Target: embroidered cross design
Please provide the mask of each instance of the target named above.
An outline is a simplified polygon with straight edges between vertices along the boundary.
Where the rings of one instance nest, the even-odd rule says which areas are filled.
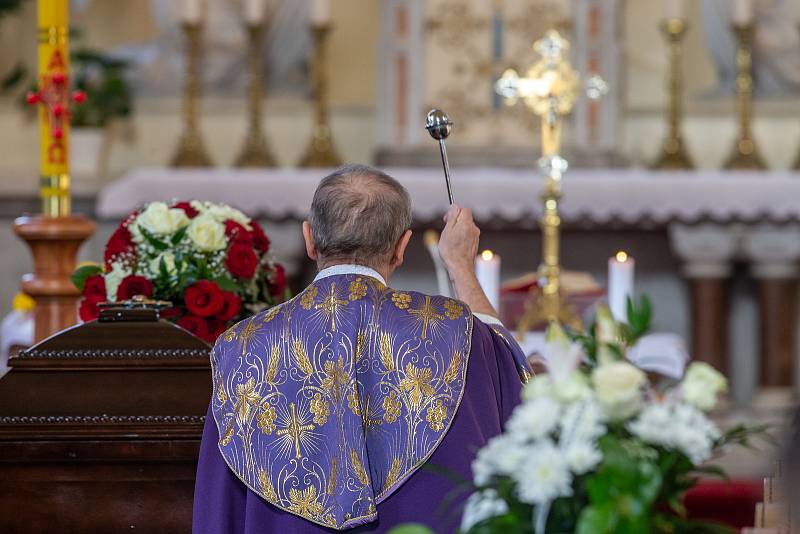
[[[331,331],[336,332],[336,315],[341,307],[345,305],[350,301],[337,298],[336,291],[336,284],[332,283],[329,290],[329,294],[320,303],[315,306],[315,309],[321,310],[324,315],[331,320]]]
[[[288,435],[292,439],[295,450],[295,456],[298,460],[301,458],[300,449],[300,443],[302,434],[313,429],[315,425],[311,424],[303,425],[297,414],[295,403],[290,403],[290,415],[288,423],[286,427],[278,430],[275,435],[282,436]]]
[[[409,309],[408,313],[416,317],[418,321],[421,321],[423,326],[421,338],[426,340],[429,323],[433,322],[435,324],[439,321],[444,320],[444,316],[437,313],[435,305],[431,303],[431,296],[425,296],[425,301],[421,308],[417,309]]]

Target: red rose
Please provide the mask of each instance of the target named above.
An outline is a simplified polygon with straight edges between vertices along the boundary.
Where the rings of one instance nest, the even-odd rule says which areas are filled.
[[[275,263],[273,270],[268,279],[269,283],[270,292],[278,298],[282,298],[287,286],[287,279],[284,267],[280,263]]]
[[[253,220],[250,224],[252,228],[251,234],[253,239],[254,247],[262,254],[266,254],[270,247],[271,242],[261,227],[257,222]]]
[[[131,254],[135,252],[135,247],[128,229],[124,226],[119,226],[109,239],[105,248],[104,259],[106,266],[108,267],[112,261],[122,254]]]
[[[198,337],[204,340],[208,340],[209,336],[209,331],[207,322],[204,318],[193,315],[185,315],[176,321],[176,324]]]
[[[100,313],[99,304],[106,301],[105,296],[89,295],[81,300],[78,312],[81,321],[86,322],[94,320],[98,318]]]
[[[239,242],[247,244],[253,244],[253,238],[250,232],[248,232],[244,226],[237,222],[229,219],[224,222],[226,236],[233,242]]]
[[[227,322],[210,319],[207,326],[208,331],[208,335],[206,339],[209,343],[214,343],[218,337],[224,333],[227,327]]]
[[[214,316],[214,318],[220,321],[228,321],[237,316],[241,308],[241,300],[235,293],[224,291],[223,294],[224,303],[222,308]]]
[[[223,294],[217,284],[208,280],[201,280],[187,288],[184,296],[186,307],[190,313],[202,317],[209,317],[219,312],[225,304]]]
[[[104,277],[100,273],[87,278],[84,283],[83,295],[86,297],[93,296],[99,296],[105,300],[107,295]]]
[[[152,296],[154,288],[153,283],[148,279],[142,276],[136,275],[127,275],[121,282],[117,290],[116,301],[122,301],[130,299],[135,296],[140,295],[147,297]]]
[[[185,201],[181,201],[183,202],[178,202],[173,205],[173,208],[182,209],[185,213],[187,217],[191,219],[197,216],[199,212],[193,207],[192,207],[190,203]]]
[[[258,259],[252,246],[239,242],[233,242],[230,247],[225,261],[225,265],[231,274],[238,278],[252,278],[255,274],[258,263]]]

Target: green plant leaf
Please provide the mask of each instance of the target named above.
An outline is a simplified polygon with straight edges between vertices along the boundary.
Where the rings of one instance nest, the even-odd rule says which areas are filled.
[[[615,532],[619,518],[613,506],[608,503],[603,505],[593,505],[585,508],[580,514],[576,529],[576,534],[602,534]]]
[[[213,280],[223,291],[236,292],[239,288],[235,281],[229,277],[225,276],[221,276],[214,279]]]
[[[98,265],[85,265],[75,270],[71,276],[71,281],[80,292],[83,292],[86,281],[91,276],[102,273],[102,268]]]
[[[163,251],[168,249],[168,244],[162,241],[157,238],[150,232],[144,228],[140,225],[136,225],[138,229],[149,244],[159,251]]]
[[[388,534],[436,534],[431,529],[426,526],[422,524],[416,523],[405,523],[407,524],[402,524],[390,530]]]
[[[182,241],[186,234],[188,230],[189,226],[187,225],[178,230],[172,237],[171,240],[171,245],[178,245]]]

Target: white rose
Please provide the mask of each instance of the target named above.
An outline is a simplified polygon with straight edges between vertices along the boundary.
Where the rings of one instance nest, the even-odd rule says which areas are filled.
[[[641,401],[641,389],[646,381],[646,374],[639,369],[624,361],[605,362],[594,369],[591,377],[597,398],[610,418],[615,419],[624,419],[634,414],[639,408]]]
[[[151,202],[143,212],[136,218],[136,225],[139,225],[154,235],[169,235],[189,224],[189,220],[184,211],[180,209],[170,208],[164,202]]]
[[[221,204],[210,204],[207,208],[206,212],[218,221],[223,223],[227,220],[232,220],[244,226],[248,231],[252,229],[249,218],[240,211],[229,206]]]
[[[150,261],[149,268],[154,277],[160,275],[160,267],[162,259],[163,259],[168,274],[173,274],[176,272],[175,257],[173,253],[167,251],[160,254]]]
[[[703,411],[708,411],[714,408],[719,394],[727,391],[727,380],[724,376],[709,365],[703,362],[694,362],[689,367],[681,384],[681,388],[684,400],[688,403]]]
[[[187,231],[187,235],[198,249],[205,251],[214,251],[223,249],[227,244],[227,239],[225,235],[225,229],[224,225],[218,222],[210,215],[203,214],[196,217],[192,220]]]

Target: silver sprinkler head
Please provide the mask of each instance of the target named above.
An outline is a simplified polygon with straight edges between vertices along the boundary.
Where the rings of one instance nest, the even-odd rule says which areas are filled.
[[[426,119],[426,123],[425,127],[433,139],[437,140],[442,140],[447,138],[450,134],[453,124],[446,113],[442,110],[434,108],[428,112]]]

